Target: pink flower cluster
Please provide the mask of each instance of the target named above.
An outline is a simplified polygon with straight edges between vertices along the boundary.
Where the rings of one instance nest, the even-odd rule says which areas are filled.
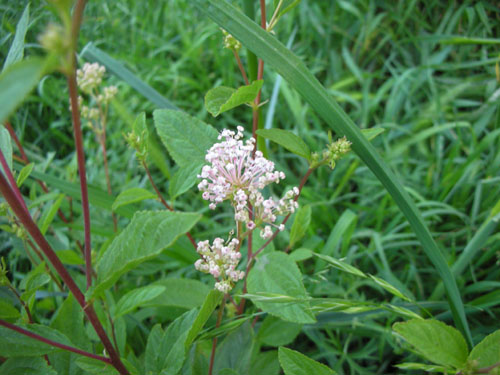
[[[298,205],[295,199],[299,192],[296,187],[286,193],[282,199],[278,200],[271,198],[265,199],[259,190],[272,183],[279,183],[285,176],[284,172],[274,170],[274,163],[264,158],[262,152],[256,151],[253,158],[252,153],[256,139],[251,138],[244,143],[241,139],[243,135],[243,127],[237,126],[237,133],[228,129],[223,130],[219,136],[220,142],[213,145],[207,152],[206,159],[210,164],[203,167],[201,173],[198,177],[203,179],[197,187],[203,192],[203,198],[211,202],[209,207],[213,209],[224,200],[230,200],[235,210],[235,220],[244,223],[248,229],[252,230],[264,223],[268,224],[261,232],[261,237],[269,239],[272,235],[272,225],[280,230],[284,230],[284,225],[276,226],[275,222],[278,215],[285,215],[296,210]],[[254,217],[251,221],[249,214],[250,210],[249,205],[254,207]]]
[[[201,258],[195,262],[195,268],[201,272],[213,274],[214,278],[221,280],[215,283],[215,288],[225,294],[231,290],[234,283],[244,278],[246,272],[235,270],[241,257],[239,250],[239,241],[234,238],[226,243],[220,238],[216,238],[210,247],[208,240],[198,242],[197,252],[201,255]]]

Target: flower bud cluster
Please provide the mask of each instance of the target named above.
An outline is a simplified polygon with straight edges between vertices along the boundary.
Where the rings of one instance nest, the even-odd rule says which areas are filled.
[[[239,249],[239,241],[234,238],[226,243],[220,238],[216,238],[211,246],[208,240],[198,242],[197,251],[202,257],[195,262],[195,268],[201,272],[208,273],[218,280],[215,284],[215,288],[221,292],[226,293],[230,291],[236,282],[244,278],[246,272],[236,270],[241,256]]]
[[[102,83],[102,79],[104,74],[106,70],[104,66],[102,66],[97,63],[89,64],[91,63],[85,63],[82,69],[77,69],[77,83],[79,88],[86,93],[90,94],[95,89]]]
[[[207,151],[206,160],[210,164],[203,167],[201,173],[197,178],[203,178],[198,187],[203,193],[203,198],[211,202],[209,207],[214,210],[217,205],[225,200],[230,200],[235,210],[235,220],[246,225],[247,229],[252,230],[264,223],[268,224],[261,233],[262,238],[268,238],[272,236],[271,225],[283,231],[284,226],[278,226],[274,224],[278,215],[284,215],[296,211],[298,204],[295,199],[299,192],[297,188],[288,191],[282,199],[278,200],[271,198],[265,200],[260,190],[272,183],[279,183],[285,176],[284,172],[274,170],[274,163],[264,158],[262,152],[256,151],[252,158],[252,153],[254,149],[255,140],[251,138],[244,143],[241,139],[243,135],[243,127],[237,126],[237,133],[226,129],[221,132],[218,139],[223,141],[216,143]],[[250,220],[250,205],[254,207],[254,219]]]
[[[345,137],[340,138],[334,142],[327,145],[327,149],[323,150],[323,158],[327,160],[332,170],[335,166],[335,162],[348,152],[350,151],[350,147],[352,143]]]
[[[221,30],[223,34],[223,40],[224,48],[233,50],[237,51],[242,47],[241,43],[225,30],[221,28]]]

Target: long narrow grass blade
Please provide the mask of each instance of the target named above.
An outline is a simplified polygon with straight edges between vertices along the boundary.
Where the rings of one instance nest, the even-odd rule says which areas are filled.
[[[121,62],[113,58],[103,51],[96,47],[92,43],[88,43],[82,50],[79,55],[89,60],[97,62],[105,66],[109,71],[123,80],[153,103],[160,108],[179,110],[180,109],[164,97],[153,88],[139,78],[122,64]]]
[[[438,246],[431,235],[414,203],[410,198],[396,176],[382,159],[376,150],[366,139],[352,120],[331,97],[325,89],[307,68],[303,62],[274,37],[259,27],[233,6],[224,0],[193,0],[193,4],[202,12],[234,36],[245,46],[271,66],[300,93],[303,97],[329,125],[339,135],[345,135],[352,143],[352,148],[365,163],[387,189],[411,225],[423,247],[425,252],[443,281],[448,297],[455,324],[467,339],[468,344],[472,347],[472,340],[463,305],[455,280]]]

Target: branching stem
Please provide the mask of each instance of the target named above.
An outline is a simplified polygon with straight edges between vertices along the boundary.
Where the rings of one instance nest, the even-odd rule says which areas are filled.
[[[212,375],[215,356],[216,347],[217,343],[217,336],[213,338],[212,345],[210,360],[209,369],[208,375]],[[218,328],[219,327],[221,323],[226,301],[226,296],[224,296],[223,300],[219,308],[216,324],[216,328]]]

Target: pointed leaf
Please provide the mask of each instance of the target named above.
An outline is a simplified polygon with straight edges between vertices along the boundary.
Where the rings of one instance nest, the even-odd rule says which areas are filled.
[[[370,128],[366,129],[362,129],[361,132],[366,138],[368,141],[372,140],[384,132],[385,132],[385,129],[383,128]]]
[[[12,155],[13,153],[11,139],[10,135],[8,131],[4,126],[0,125],[0,149],[3,154],[8,166],[12,172]],[[3,165],[1,163],[0,165],[0,172],[5,173],[3,169]]]
[[[445,374],[448,373],[446,367],[442,366],[432,365],[417,363],[407,362],[409,363],[404,363],[395,365],[397,368],[405,370],[419,370],[425,372],[434,372],[441,373]]]
[[[435,320],[410,320],[410,321],[394,324],[392,328],[414,347],[423,356],[430,361],[442,366],[451,366],[458,369],[464,365],[467,359],[468,353],[467,345],[463,337],[458,330],[439,321]]]
[[[289,131],[281,129],[257,129],[257,134],[262,137],[270,140],[280,145],[289,151],[295,154],[310,160],[311,156],[310,150],[306,143],[299,137],[293,133]]]
[[[186,166],[191,163],[196,162],[200,164],[204,164],[206,151],[217,141],[218,133],[214,128],[198,119],[180,111],[168,110],[156,110],[153,114],[156,129],[163,143],[176,163],[180,166]]]
[[[21,187],[25,180],[28,178],[32,171],[34,166],[34,163],[30,163],[28,164],[22,168],[18,175],[16,183],[17,183],[18,187]]]
[[[188,349],[211,315],[217,306],[220,302],[222,298],[223,294],[216,290],[211,290],[207,296],[202,306],[199,311],[193,324],[190,329],[185,343],[186,349]]]
[[[302,326],[303,325],[284,321],[273,316],[268,315],[264,320],[258,332],[258,337],[259,341],[266,345],[276,347],[290,344],[302,330]]]
[[[4,122],[8,117],[22,102],[39,81],[44,71],[44,60],[37,58],[33,58],[33,59],[21,61],[13,64],[0,74],[0,103],[3,103],[0,107],[0,123]]]
[[[149,285],[144,287],[133,290],[121,297],[116,306],[115,313],[115,319],[134,310],[137,307],[147,303],[161,294],[167,289],[163,286],[157,285]]]
[[[215,117],[224,112],[243,104],[250,103],[254,101],[263,84],[263,80],[257,80],[248,85],[240,87],[237,89],[221,86],[209,90],[205,96],[205,109]]]
[[[312,254],[314,255],[321,259],[325,261],[334,267],[344,272],[350,273],[363,278],[366,278],[367,276],[365,273],[353,266],[347,263],[329,256],[315,253]]]
[[[274,252],[260,256],[248,276],[248,292],[256,294],[260,292],[281,294],[305,300],[307,296],[302,280],[302,276],[299,269],[293,260],[291,260],[287,254],[280,252]],[[298,323],[313,323],[316,321],[310,310],[309,303],[306,301],[299,302],[281,303],[276,304],[271,302],[254,300],[255,305],[264,311],[288,321]]]
[[[19,317],[20,317],[20,312],[13,305],[9,300],[2,298],[0,298],[0,318],[3,319],[15,319]]]
[[[278,351],[279,351],[279,361],[284,371],[285,375],[308,375],[312,374],[317,375],[332,375],[336,373],[333,370],[326,366],[298,352],[284,347],[280,347]]]
[[[141,263],[158,255],[166,248],[174,243],[178,237],[188,232],[199,219],[201,215],[193,213],[185,213],[164,211],[156,212],[143,211],[135,214],[131,222],[114,240],[96,265],[98,280],[93,294],[98,295],[113,284],[123,274]]]
[[[148,199],[155,199],[158,197],[154,193],[142,188],[131,188],[120,193],[115,200],[112,206],[112,210],[114,211],[123,206],[139,202]]]
[[[9,66],[23,59],[24,54],[25,36],[28,28],[29,22],[29,10],[30,6],[29,2],[24,10],[22,15],[16,27],[16,31],[13,42],[9,50],[8,54],[6,58],[3,67],[3,71]]]

